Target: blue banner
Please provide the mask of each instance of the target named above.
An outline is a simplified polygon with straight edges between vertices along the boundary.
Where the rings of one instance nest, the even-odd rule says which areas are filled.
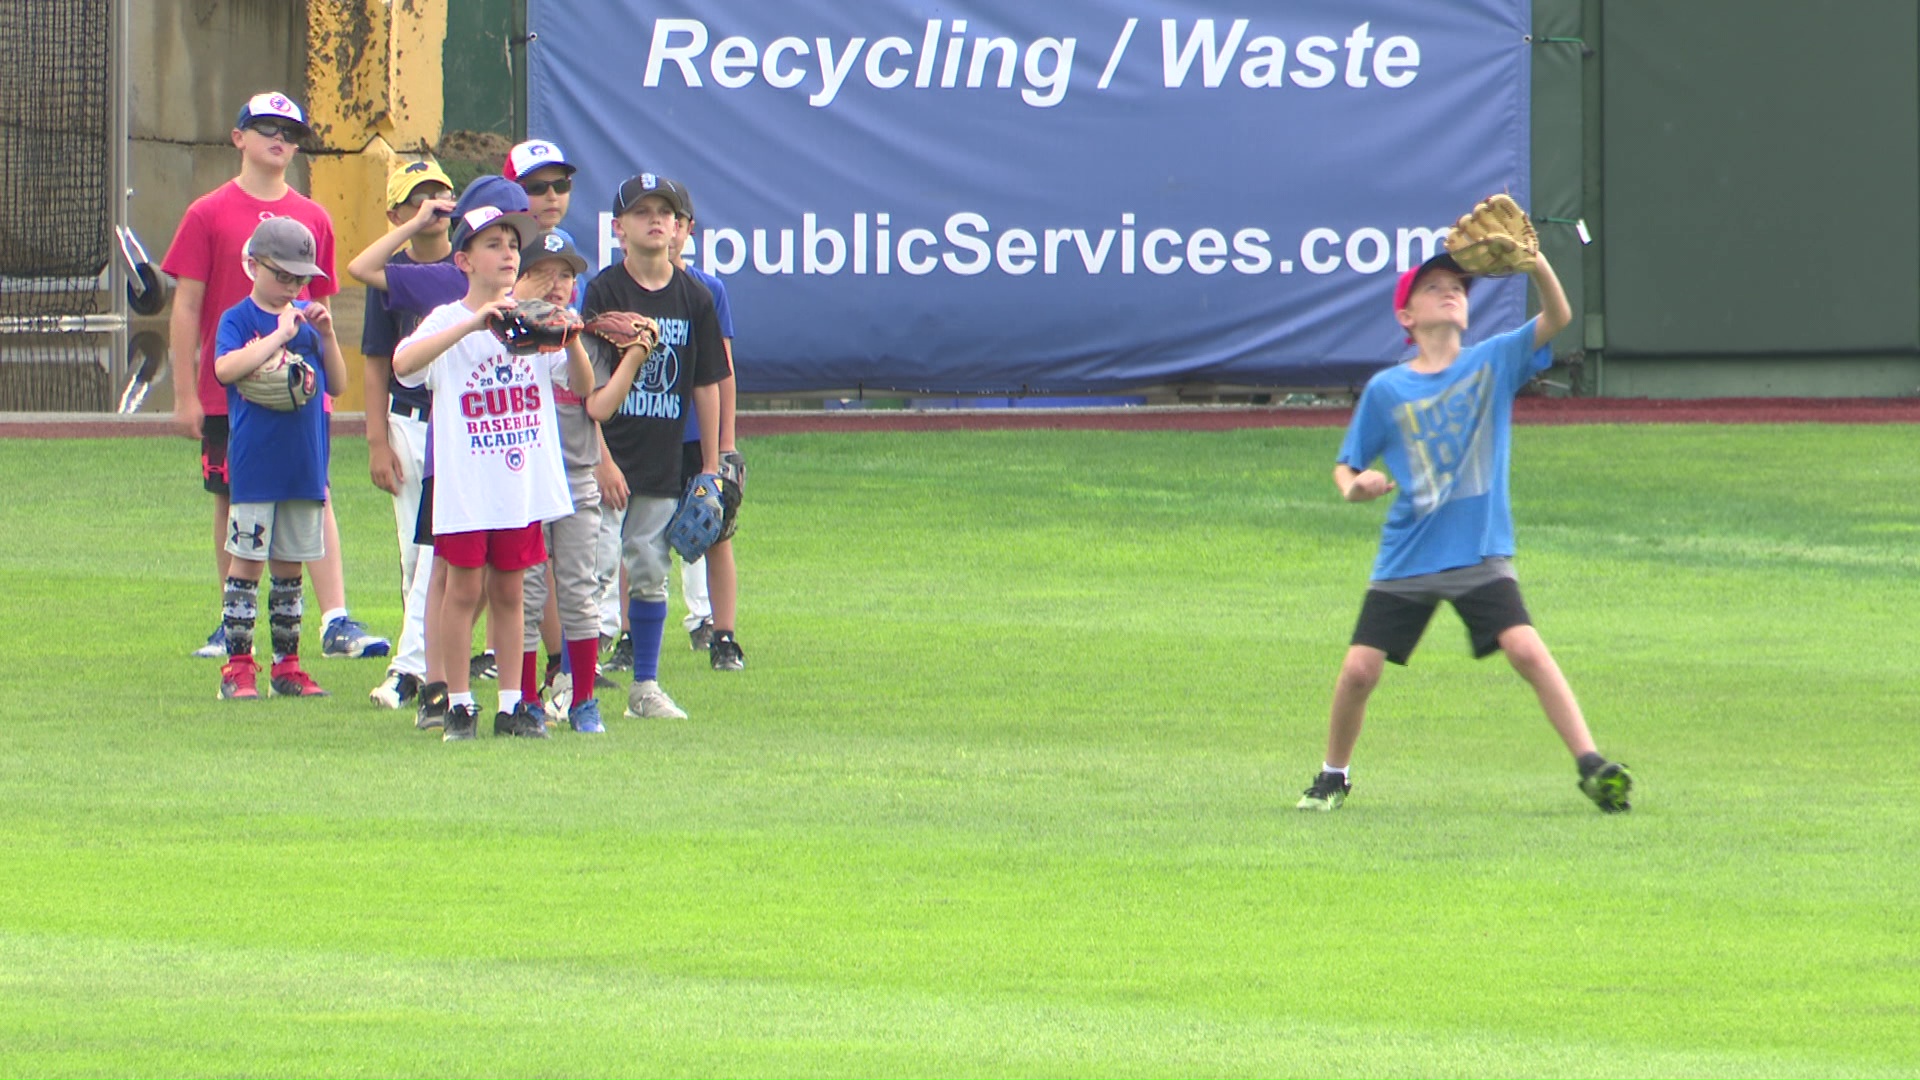
[[[691,260],[725,279],[735,312],[740,389],[751,392],[874,389],[959,393],[1082,393],[1190,382],[1269,386],[1349,386],[1408,354],[1390,308],[1395,275],[1437,250],[1446,225],[1488,193],[1505,190],[1529,205],[1529,0],[1295,0],[1287,4],[1231,5],[1195,0],[967,0],[933,5],[896,0],[530,0],[530,134],[555,141],[580,169],[567,226],[603,264],[619,258],[609,218],[616,185],[643,169],[681,180],[693,193],[697,217]],[[1525,310],[1521,279],[1478,283],[1470,341],[1518,324]]]

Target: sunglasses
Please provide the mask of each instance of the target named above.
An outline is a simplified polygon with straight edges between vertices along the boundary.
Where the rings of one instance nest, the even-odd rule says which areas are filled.
[[[407,198],[402,205],[407,208],[416,211],[429,200],[444,200],[452,197],[452,190],[438,187],[418,190]],[[450,217],[451,211],[442,211],[439,216]]]
[[[254,258],[256,265],[272,272],[277,282],[283,286],[304,286],[312,280],[312,275],[300,275],[289,273],[262,259]]]
[[[269,139],[277,138],[290,143],[299,142],[304,133],[300,128],[272,121],[256,121],[248,124],[247,129]]]
[[[573,185],[570,177],[544,181],[522,182],[521,186],[531,196],[546,195],[549,191],[559,194],[566,194],[570,192]]]

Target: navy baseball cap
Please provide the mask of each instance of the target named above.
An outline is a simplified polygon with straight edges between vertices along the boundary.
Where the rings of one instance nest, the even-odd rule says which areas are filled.
[[[530,213],[530,203],[526,192],[517,184],[500,176],[486,175],[473,180],[461,195],[456,204],[450,241],[455,251],[463,250],[474,235],[486,228],[503,224],[515,230],[522,250],[530,248],[541,229]]]
[[[567,264],[576,275],[586,274],[589,265],[586,259],[581,255],[569,234],[562,229],[550,229],[544,231],[529,245],[522,249],[521,270],[523,275],[538,263],[553,259],[559,259]]]
[[[642,172],[631,177],[622,183],[616,193],[612,212],[616,218],[633,209],[641,200],[650,195],[658,195],[666,200],[678,216],[692,218],[692,204],[685,188],[677,182],[652,172]]]

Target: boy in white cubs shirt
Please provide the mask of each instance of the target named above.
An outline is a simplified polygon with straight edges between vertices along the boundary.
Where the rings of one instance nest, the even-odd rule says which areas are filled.
[[[395,351],[393,369],[403,385],[425,385],[433,392],[434,549],[448,564],[442,640],[430,645],[442,650],[449,683],[449,707],[442,739],[453,742],[476,737],[477,718],[465,656],[484,595],[490,624],[503,643],[521,638],[524,571],[547,561],[541,525],[572,514],[553,399],[553,374],[564,369],[574,393],[591,394],[595,378],[583,349],[515,357],[487,328],[488,317],[514,305],[509,293],[518,275],[521,248],[539,232],[530,215],[479,205],[455,221],[452,237],[455,264],[469,280],[465,298],[434,309]],[[494,735],[547,738],[543,714],[523,704],[518,666],[502,664]]]

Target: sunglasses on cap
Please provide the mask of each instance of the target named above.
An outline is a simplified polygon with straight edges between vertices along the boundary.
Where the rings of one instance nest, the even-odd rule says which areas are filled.
[[[312,280],[312,275],[303,275],[293,274],[282,270],[266,260],[254,257],[253,261],[260,267],[272,272],[276,281],[283,286],[304,286]]]
[[[542,181],[522,181],[521,186],[531,196],[545,195],[550,191],[560,194],[566,194],[570,192],[573,185],[570,176],[557,179]]]
[[[271,120],[254,120],[247,125],[247,129],[269,139],[278,138],[291,143],[299,141],[304,134],[303,130],[295,126]]]

